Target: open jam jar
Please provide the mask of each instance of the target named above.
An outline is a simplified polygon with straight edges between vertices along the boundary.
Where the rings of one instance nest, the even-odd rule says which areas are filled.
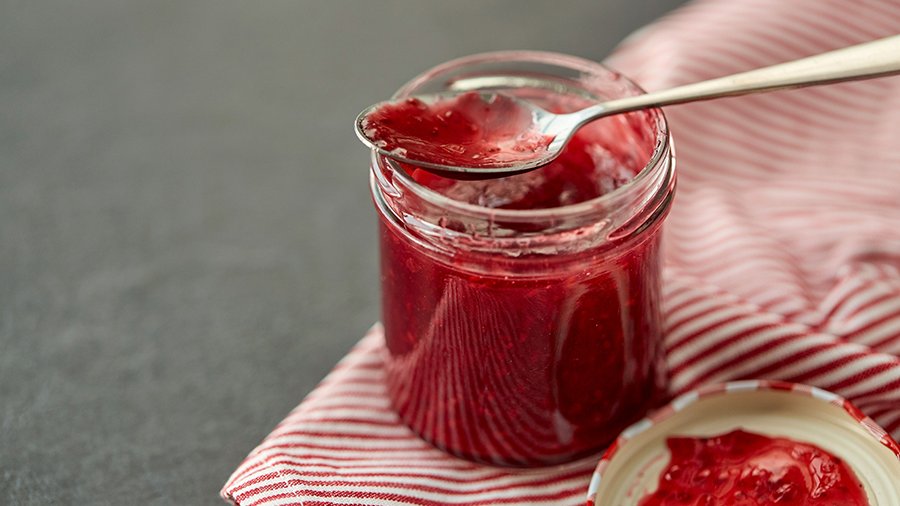
[[[611,442],[619,432],[664,398],[666,383],[660,320],[660,226],[669,209],[675,186],[673,150],[664,116],[658,109],[615,116],[585,125],[554,164],[525,174],[487,181],[452,181],[373,153],[371,188],[380,219],[383,319],[387,353],[387,383],[394,407],[408,426],[437,447],[469,459],[503,465],[537,465],[567,461],[597,450]],[[398,91],[395,97],[451,90],[501,90],[558,112],[570,112],[601,100],[642,93],[635,84],[596,63],[570,56],[535,52],[502,52],[471,56],[443,64],[414,79]]]

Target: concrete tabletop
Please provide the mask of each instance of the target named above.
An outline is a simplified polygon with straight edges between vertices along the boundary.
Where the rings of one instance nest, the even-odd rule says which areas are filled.
[[[118,0],[40,1],[0,0],[0,499],[11,505],[84,504],[218,505],[217,491],[237,464],[317,382],[379,316],[375,217],[367,190],[367,153],[351,131],[352,119],[365,105],[385,98],[404,81],[428,67],[454,57],[488,50],[521,48],[560,51],[599,60],[628,33],[672,8],[680,0],[575,0],[566,2],[480,1],[382,1],[224,0],[129,2]]]

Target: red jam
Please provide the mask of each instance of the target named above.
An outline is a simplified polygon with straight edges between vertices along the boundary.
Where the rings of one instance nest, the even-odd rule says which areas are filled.
[[[658,489],[640,501],[638,506],[711,506],[718,505],[741,506],[869,506],[865,491],[851,469],[839,458],[814,445],[779,437],[773,438],[741,430],[709,438],[673,437],[666,441],[672,458],[661,476]]]
[[[527,210],[552,208],[575,204],[607,194],[633,179],[647,162],[656,140],[646,131],[651,115],[639,112],[594,122],[578,130],[561,153],[553,162],[536,170],[497,179],[475,180],[463,180],[442,176],[410,165],[404,166],[417,182],[455,200],[490,208]],[[587,100],[567,96],[565,100],[551,101],[545,96],[531,96],[525,95],[547,110],[558,113],[570,112],[592,105]]]
[[[651,171],[657,184],[642,187],[642,202],[618,199],[612,209],[601,204],[576,214],[561,207],[592,200],[630,182],[650,161],[658,140],[658,114],[642,112],[611,117],[583,127],[553,164],[516,176],[480,181],[447,179],[411,166],[376,163],[374,192],[380,216],[383,321],[387,348],[387,385],[394,407],[406,424],[436,446],[461,457],[501,465],[540,465],[570,460],[599,450],[664,398],[666,381],[660,323],[660,228],[674,184],[667,155]],[[566,113],[589,104],[574,94],[561,96],[544,89],[522,89],[520,95],[548,109]],[[502,218],[497,210],[546,210],[539,220],[531,213],[518,213],[521,219]],[[480,207],[468,214],[446,204],[446,198]],[[440,130],[429,148],[440,151],[446,143]],[[606,222],[618,223],[614,228],[602,228]]]
[[[381,241],[383,321],[389,354],[388,387],[401,418],[425,439],[448,452],[478,461],[510,465],[532,465],[570,460],[604,447],[622,430],[662,399],[665,383],[659,322],[659,242],[656,234],[618,255],[597,255],[586,252],[573,259],[582,265],[550,276],[511,278],[502,274],[478,273],[456,264],[468,261],[491,263],[489,259],[463,254],[447,263],[433,258],[382,222]],[[544,259],[537,257],[514,259],[523,271],[555,267]]]
[[[530,111],[506,95],[497,94],[485,99],[477,92],[468,92],[455,97],[443,99],[428,104],[416,98],[380,106],[364,118],[363,127],[367,136],[382,148],[406,159],[452,166],[481,168],[512,165],[532,160],[546,151],[553,138],[542,134],[535,129]]]

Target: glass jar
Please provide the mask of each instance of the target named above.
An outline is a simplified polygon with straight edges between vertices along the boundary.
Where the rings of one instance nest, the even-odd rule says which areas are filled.
[[[460,199],[441,192],[413,177],[415,169],[372,153],[371,190],[379,214],[382,295],[388,390],[397,413],[414,431],[439,448],[467,459],[502,465],[538,465],[567,461],[595,451],[610,443],[619,432],[664,398],[666,382],[660,315],[660,226],[668,211],[675,187],[674,160],[670,136],[662,111],[651,109],[596,121],[607,144],[591,150],[624,154],[622,165],[634,165],[631,180],[599,196],[571,204],[539,208],[502,209],[483,199]],[[443,64],[410,81],[394,97],[447,90],[504,89],[564,112],[606,99],[642,93],[635,84],[594,62],[564,55],[538,52],[499,52],[471,56]]]

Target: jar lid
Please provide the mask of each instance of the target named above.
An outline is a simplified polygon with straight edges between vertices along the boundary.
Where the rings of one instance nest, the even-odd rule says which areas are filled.
[[[623,431],[602,457],[591,480],[587,502],[588,506],[636,506],[641,499],[656,490],[661,473],[670,461],[666,441],[669,436],[709,437],[740,429],[771,437],[780,437],[814,445],[843,460],[853,471],[865,490],[871,506],[900,506],[900,448],[890,435],[846,400],[835,394],[814,387],[781,382],[752,380],[713,385],[689,392],[677,398],[667,406]]]

